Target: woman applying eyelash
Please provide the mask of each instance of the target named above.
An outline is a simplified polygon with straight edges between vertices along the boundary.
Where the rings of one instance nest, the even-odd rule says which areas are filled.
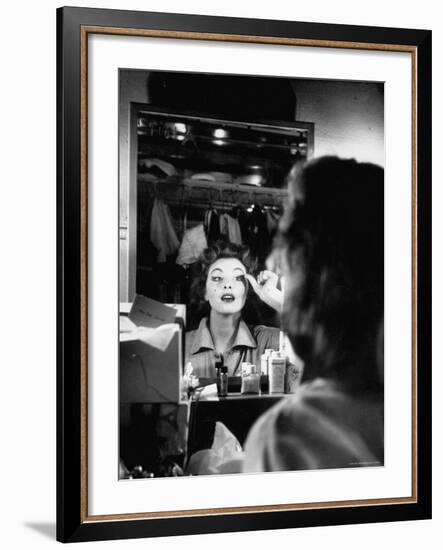
[[[191,301],[205,306],[210,311],[201,320],[197,329],[186,333],[186,345],[185,362],[192,362],[193,372],[199,378],[214,378],[216,374],[215,364],[222,354],[229,376],[240,375],[241,362],[248,361],[255,364],[259,364],[261,356],[267,348],[278,349],[280,329],[263,325],[248,326],[241,315],[251,287],[260,299],[279,313],[282,306],[282,293],[277,287],[278,276],[270,271],[261,271],[256,280],[249,272],[253,267],[248,248],[220,241],[205,250],[199,260],[199,273],[191,285]]]

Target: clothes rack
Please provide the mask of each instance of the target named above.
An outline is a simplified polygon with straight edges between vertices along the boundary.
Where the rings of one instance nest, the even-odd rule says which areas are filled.
[[[139,192],[160,198],[166,203],[173,206],[193,207],[206,209],[211,208],[225,211],[237,207],[248,208],[254,205],[264,208],[280,211],[287,196],[286,189],[267,188],[236,184],[229,184],[221,182],[213,183],[174,178],[157,181],[145,180],[139,177]]]

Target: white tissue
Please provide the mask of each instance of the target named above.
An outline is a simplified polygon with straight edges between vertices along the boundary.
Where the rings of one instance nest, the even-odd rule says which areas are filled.
[[[217,386],[215,383],[204,387],[201,391],[199,399],[202,401],[202,400],[209,401],[217,401],[219,400],[218,395]]]
[[[162,325],[156,328],[140,327],[136,327],[133,331],[120,333],[120,341],[123,342],[138,340],[150,346],[163,352],[167,349],[174,335],[178,331],[178,326],[174,323]]]

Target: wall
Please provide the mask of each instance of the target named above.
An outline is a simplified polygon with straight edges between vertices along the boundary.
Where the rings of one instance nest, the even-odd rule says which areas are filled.
[[[296,117],[299,121],[315,122],[315,156],[330,155],[336,155],[346,158],[354,158],[359,161],[371,162],[384,166],[384,134],[383,130],[384,114],[384,99],[382,86],[376,83],[303,80],[293,80],[292,85],[297,98]]]

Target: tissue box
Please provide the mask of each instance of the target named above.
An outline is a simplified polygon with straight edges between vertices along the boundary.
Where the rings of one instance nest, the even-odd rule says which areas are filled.
[[[125,339],[120,341],[120,403],[179,403],[181,396],[180,386],[183,369],[182,360],[182,331],[179,325],[171,325],[172,337],[166,349],[162,351],[139,339],[136,333],[125,335]]]

